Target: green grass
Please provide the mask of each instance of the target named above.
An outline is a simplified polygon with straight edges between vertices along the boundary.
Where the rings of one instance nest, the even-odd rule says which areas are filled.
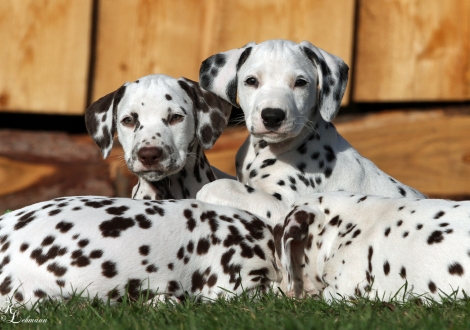
[[[422,329],[470,329],[470,299],[458,300],[449,299],[441,304],[431,302],[425,306],[416,301],[404,303],[385,303],[360,299],[352,303],[338,301],[330,305],[320,300],[308,299],[298,300],[286,297],[276,297],[271,293],[254,299],[244,295],[228,300],[222,299],[206,304],[190,301],[180,304],[169,302],[151,306],[141,302],[125,302],[115,305],[111,305],[96,300],[74,297],[67,303],[48,301],[40,302],[35,310],[18,309],[19,313],[15,319],[47,319],[46,324],[9,324],[4,320],[0,322],[0,328],[5,329],[186,329],[257,329]]]

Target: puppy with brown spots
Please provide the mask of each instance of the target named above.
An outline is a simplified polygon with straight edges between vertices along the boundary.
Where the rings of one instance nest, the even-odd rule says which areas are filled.
[[[115,91],[94,102],[86,111],[85,119],[88,132],[100,148],[104,157],[109,157],[116,132],[124,151],[124,158],[130,171],[138,176],[139,180],[132,193],[132,198],[145,199],[194,198],[203,185],[215,180],[215,176],[203,151],[211,148],[227,124],[231,109],[231,104],[200,88],[198,83],[184,78],[177,79],[163,75],[148,75],[130,83],[125,84]]]
[[[317,291],[325,299],[329,301],[336,298],[360,296],[387,301],[395,297],[399,300],[423,296],[439,301],[447,295],[462,299],[470,290],[470,202],[457,202],[445,200],[390,198],[342,192],[333,192],[304,196],[294,203],[293,207],[286,217],[282,230],[276,238],[283,266],[288,274],[288,286],[298,297],[303,294],[305,272]]]
[[[83,296],[118,302],[122,300],[127,291],[128,299],[135,300],[141,296],[161,300],[167,297],[182,301],[186,294],[204,300],[241,293],[245,290],[267,290],[273,282],[280,281],[281,274],[275,263],[273,229],[269,224],[249,213],[229,207],[212,205],[189,199],[181,200],[151,201],[88,196],[60,198],[32,205],[0,217],[0,296],[30,307],[41,298],[61,299],[75,292],[83,292]]]

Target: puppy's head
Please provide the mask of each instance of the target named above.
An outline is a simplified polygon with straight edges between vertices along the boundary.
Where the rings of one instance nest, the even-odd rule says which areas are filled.
[[[220,135],[227,124],[231,108],[230,104],[210,93],[201,89],[197,83],[185,78],[176,79],[163,75],[150,75],[140,78],[134,82],[125,84],[115,91],[103,97],[95,102],[86,110],[85,119],[88,132],[100,148],[105,159],[110,153],[112,148],[114,135],[116,132],[124,150],[124,157],[128,167],[135,174],[149,181],[157,181],[181,170],[184,166],[194,143],[199,143],[203,149],[210,149]]]
[[[243,47],[214,55],[205,60],[202,64],[200,70],[200,76],[201,86],[230,102],[243,110],[247,127],[252,135],[261,137],[269,143],[277,143],[297,136],[303,127],[307,125],[312,112],[319,110],[324,120],[331,121],[337,114],[348,81],[348,66],[339,58],[320,49],[305,41],[299,44],[284,40],[270,40],[259,44],[250,43]]]

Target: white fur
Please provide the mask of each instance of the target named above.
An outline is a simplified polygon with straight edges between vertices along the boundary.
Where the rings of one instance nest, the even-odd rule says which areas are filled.
[[[212,205],[189,199],[185,200],[149,201],[89,196],[60,198],[32,205],[0,217],[0,295],[17,302],[26,303],[29,307],[40,298],[48,296],[57,300],[75,293],[88,297],[97,297],[102,300],[120,301],[128,288],[130,299],[137,299],[139,289],[144,290],[143,297],[171,297],[182,299],[186,291],[191,297],[214,298],[229,295],[226,290],[238,294],[244,290],[267,289],[273,280],[278,282],[280,274],[274,262],[274,247],[272,229],[265,221],[243,211],[228,207]]]
[[[470,202],[458,202],[441,200],[423,199],[389,198],[344,192],[331,192],[305,196],[296,201],[284,222],[282,240],[282,263],[289,275],[289,287],[295,289],[297,296],[301,295],[303,287],[303,279],[302,272],[305,272],[317,291],[328,301],[359,296],[388,301],[394,298],[399,300],[417,297],[427,297],[439,301],[447,295],[460,299],[470,292],[470,281],[468,275],[470,271],[470,221]]]

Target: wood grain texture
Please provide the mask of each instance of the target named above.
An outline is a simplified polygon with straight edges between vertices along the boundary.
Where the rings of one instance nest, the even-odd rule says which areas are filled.
[[[91,12],[92,0],[1,0],[0,5],[0,40],[2,40],[2,50],[0,54],[0,111],[32,112],[62,114],[83,114],[86,104],[87,81],[90,44]]]
[[[464,113],[451,113],[440,110],[433,111],[395,111],[369,115],[361,119],[335,125],[343,137],[364,156],[370,159],[381,169],[390,175],[428,195],[449,198],[464,196],[470,197],[470,112]]]
[[[470,99],[470,0],[385,0],[381,1],[367,0],[359,0],[359,23],[356,50],[354,101],[360,102],[403,101],[454,101]]]
[[[261,42],[268,39],[281,38],[299,42],[305,39],[342,58],[351,66],[354,8],[354,0],[342,0],[333,2],[326,0],[272,1],[262,0],[258,1],[246,0],[227,1],[223,0],[161,0],[157,1],[139,0],[117,0],[113,1],[100,1],[96,73],[94,82],[93,99],[98,98],[117,88],[126,81],[132,81],[141,76],[153,73],[162,73],[177,77],[184,76],[197,81],[201,62],[212,54],[234,48],[238,48],[251,41]],[[347,103],[348,93],[347,91],[343,103]]]
[[[15,209],[38,202],[62,196],[81,195],[115,195],[107,164],[101,158],[101,154],[89,137],[83,138],[76,138],[63,133],[27,132],[23,131],[1,130],[0,135],[0,186],[0,214],[9,209]]]
[[[116,89],[126,81],[132,81],[142,76],[157,73],[167,74],[176,78],[183,76],[193,79],[198,80],[199,67],[202,60],[201,45],[205,23],[209,20],[207,16],[210,12],[212,1],[180,0],[161,0],[157,1],[139,0],[99,1],[99,15],[97,57],[93,96],[94,100]]]

